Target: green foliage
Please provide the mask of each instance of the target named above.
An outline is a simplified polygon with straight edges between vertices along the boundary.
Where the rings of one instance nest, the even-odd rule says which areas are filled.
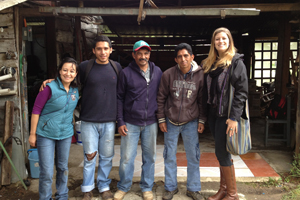
[[[282,179],[281,178],[277,180],[276,180],[272,178],[270,176],[268,181],[263,183],[263,186],[270,187],[274,187],[272,186],[277,187],[282,186]]]
[[[290,178],[300,178],[300,154],[296,155],[294,155],[294,160],[291,165],[291,169],[290,174],[288,177],[286,177],[285,181],[288,182],[292,179]]]
[[[292,190],[288,193],[284,195],[283,194],[282,200],[299,200],[300,198],[300,187],[299,185],[296,189]]]

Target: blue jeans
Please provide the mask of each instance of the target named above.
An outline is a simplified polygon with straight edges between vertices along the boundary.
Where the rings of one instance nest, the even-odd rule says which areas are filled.
[[[167,123],[167,131],[169,132],[164,133],[164,154],[163,152],[165,167],[165,190],[170,191],[174,191],[177,187],[177,159],[176,157],[179,134],[181,133],[183,139],[187,160],[187,190],[194,192],[201,190],[200,175],[200,171],[199,167],[200,161],[200,154],[198,130],[197,131],[198,125],[198,120],[194,120],[183,125],[179,126],[174,125],[170,123],[168,119],[166,119]]]
[[[94,177],[96,161],[97,153],[92,160],[88,160],[86,154],[93,154],[94,152],[98,153],[99,157],[98,169],[97,176],[97,185],[99,192],[110,190],[109,184],[111,183],[111,179],[107,179],[112,168],[112,161],[114,154],[114,146],[115,126],[115,122],[97,123],[81,121],[81,132],[84,155],[83,181],[81,188],[82,192],[87,192],[92,191],[95,187],[94,181]]]
[[[70,148],[72,137],[67,138],[62,140],[55,140],[51,139],[38,135],[37,136],[37,146],[39,161],[40,170],[39,181],[39,200],[52,200],[52,189],[51,187],[52,183],[54,164],[54,160],[56,167],[56,188],[57,190],[55,194],[55,199],[60,200],[68,200],[68,189],[67,185],[68,179],[68,161]]]
[[[137,149],[139,138],[141,136],[142,159],[143,163],[142,167],[142,171],[140,185],[142,192],[151,191],[154,184],[154,173],[156,154],[156,148],[157,132],[158,128],[157,123],[152,124],[147,126],[138,126],[126,123],[127,130],[128,128],[127,136],[122,136],[121,141],[121,147],[120,149],[121,153],[121,157],[119,171],[120,180],[117,185],[118,189],[127,192],[131,189],[132,181],[134,170],[134,161],[136,157],[137,153]]]

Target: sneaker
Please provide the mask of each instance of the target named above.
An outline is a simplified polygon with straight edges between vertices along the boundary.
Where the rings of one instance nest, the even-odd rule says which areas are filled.
[[[192,198],[194,200],[204,200],[204,199],[200,192],[198,190],[197,192],[187,191],[186,194],[187,196]]]
[[[116,190],[118,191],[114,194],[114,200],[122,200],[124,197],[126,193],[126,192],[120,190]]]
[[[93,196],[92,191],[88,192],[85,192],[83,193],[84,195],[82,199],[83,200],[91,200]]]
[[[153,200],[153,192],[151,191],[145,191],[147,192],[143,192],[143,200]]]
[[[171,200],[173,198],[173,194],[174,196],[177,192],[178,194],[178,188],[174,189],[176,190],[170,191],[165,190],[167,191],[165,191],[163,196],[162,199],[165,200]]]
[[[101,193],[100,192],[102,199],[103,200],[113,200],[113,195],[110,190],[106,191],[105,191]]]

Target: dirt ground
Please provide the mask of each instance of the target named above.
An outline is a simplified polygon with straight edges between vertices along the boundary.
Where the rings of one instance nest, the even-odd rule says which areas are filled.
[[[244,183],[238,182],[237,185],[238,193],[242,196],[247,200],[280,200],[284,194],[287,194],[290,189],[296,188],[299,181],[293,181],[293,183],[287,183],[276,185],[267,186],[267,183]],[[0,190],[0,200],[38,200],[38,193],[34,193],[30,191],[24,189],[21,183],[13,184],[7,186],[3,186]],[[69,193],[70,197],[81,197],[80,186],[83,180],[69,180],[70,184],[69,189]],[[218,183],[214,182],[203,182],[202,185],[203,196],[206,198],[212,194],[206,191],[212,190],[218,190]],[[179,194],[182,193],[183,195],[186,191],[185,183],[180,183],[178,187],[179,187]],[[153,188],[153,191],[156,191],[158,187],[163,187],[163,182],[158,180]],[[112,192],[116,191],[117,180],[113,180],[111,184],[111,188]],[[95,198],[99,195],[98,191],[95,188],[93,191]],[[135,194],[139,196],[139,192],[133,190],[129,192],[137,193]],[[134,183],[136,189],[138,187],[138,183]]]

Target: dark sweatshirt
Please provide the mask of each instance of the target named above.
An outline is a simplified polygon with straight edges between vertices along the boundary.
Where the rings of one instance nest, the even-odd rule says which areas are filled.
[[[99,123],[106,122],[116,121],[117,111],[117,96],[116,92],[117,88],[117,75],[110,63],[106,64],[99,64],[95,62],[84,84],[84,88],[82,92],[81,108],[80,119],[84,121],[91,122],[95,122]],[[86,69],[89,60],[83,62],[79,65],[80,75],[80,80],[82,84],[84,81]],[[115,62],[120,72],[122,68],[119,63]]]
[[[192,62],[193,70],[185,76],[181,71],[177,65],[165,71],[162,76],[161,82],[159,88],[159,92],[157,97],[158,107],[158,112],[157,114],[158,122],[161,123],[165,122],[166,116],[172,123],[180,125],[189,122],[195,119],[198,119],[199,123],[205,123],[206,119],[205,110],[203,103],[204,74],[203,69],[194,62]]]
[[[150,73],[150,80],[149,85],[143,75],[141,74],[139,66],[134,61],[129,64],[130,65],[121,71],[119,75],[118,90],[118,127],[126,124],[125,122],[135,125],[140,126],[146,126],[157,122],[156,114],[157,110],[157,101],[156,101],[158,89],[162,73],[161,69],[154,64],[154,63],[149,61]]]

